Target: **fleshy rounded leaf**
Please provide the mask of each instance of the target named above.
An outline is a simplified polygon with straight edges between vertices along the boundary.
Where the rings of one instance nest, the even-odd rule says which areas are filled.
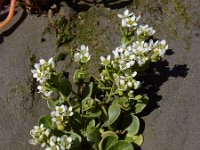
[[[132,114],[132,122],[131,123],[126,130],[127,130],[128,133],[132,135],[136,135],[138,133],[140,126],[140,122],[137,116],[136,116]]]
[[[90,97],[86,97],[86,98],[82,100],[82,111],[86,111],[90,109],[95,106],[95,101]]]
[[[84,98],[89,97],[91,97],[93,89],[93,82],[90,82],[90,84],[86,86],[83,90],[83,96]]]
[[[53,110],[54,110],[56,105],[54,101],[52,99],[48,99],[47,102],[48,107]]]
[[[52,119],[50,115],[46,115],[44,116],[43,116],[40,118],[38,124],[39,122],[39,125],[43,124],[45,126],[43,127],[50,128],[52,127]]]
[[[130,105],[129,100],[127,98],[123,97],[116,99],[113,101],[113,104],[119,104],[122,109],[127,110],[131,107],[129,107]]]
[[[94,128],[90,130],[90,131],[87,135],[87,141],[91,141],[95,143],[98,143],[101,139],[101,135],[98,128],[94,127]]]
[[[107,131],[105,132],[101,135],[103,139],[104,138],[109,136],[116,137],[114,138],[118,139],[118,137],[116,133],[111,131]]]
[[[66,97],[70,95],[72,90],[72,86],[69,80],[64,77],[59,77],[55,79],[54,82],[54,87],[59,91],[65,96],[66,96]]]
[[[114,104],[110,105],[110,107],[108,109],[108,119],[104,124],[103,126],[107,127],[108,126],[109,126],[115,122],[118,118],[121,112],[120,106],[118,105],[112,105]]]
[[[142,112],[142,111],[146,106],[148,102],[148,97],[144,96],[142,99],[138,100],[136,104],[135,105],[135,112],[133,113],[137,114],[141,112]]]
[[[105,150],[105,149],[110,147],[115,144],[118,140],[118,138],[117,134],[111,131],[107,131],[105,132],[100,136],[102,136],[102,140],[100,141],[98,147],[99,145],[99,150]]]
[[[121,140],[119,141],[109,148],[105,149],[108,150],[134,150],[134,148],[132,144],[124,140]]]
[[[143,142],[143,137],[140,133],[140,135],[135,135],[127,134],[125,138],[125,140],[126,140],[135,144],[138,146],[141,146]]]

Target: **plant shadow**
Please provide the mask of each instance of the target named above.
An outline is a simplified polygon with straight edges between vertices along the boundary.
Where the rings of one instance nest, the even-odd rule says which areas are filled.
[[[159,108],[158,102],[162,99],[162,96],[161,96],[157,94],[160,89],[160,88],[164,82],[168,81],[169,77],[173,77],[177,78],[180,77],[184,78],[187,76],[189,69],[186,64],[178,65],[176,65],[171,69],[170,70],[169,63],[167,60],[162,60],[162,61],[150,64],[149,68],[145,76],[143,76],[144,81],[143,86],[145,88],[141,90],[141,92],[147,94],[148,98],[149,96],[149,101],[146,107],[139,115],[140,117],[149,115],[154,110]],[[166,53],[166,55],[172,55],[174,52],[172,50],[168,50]]]
[[[68,1],[70,0],[65,0],[65,1],[68,5],[70,7],[74,9],[75,11],[80,12],[86,11],[93,5],[101,4],[108,8],[115,9],[119,9],[127,6],[132,4],[133,0],[74,0]]]

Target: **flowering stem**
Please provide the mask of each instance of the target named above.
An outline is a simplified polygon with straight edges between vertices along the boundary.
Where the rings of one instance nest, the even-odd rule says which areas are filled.
[[[108,70],[110,70],[106,67],[108,66],[105,66],[105,69],[108,76],[111,81],[114,82],[111,76],[110,75]]]
[[[1,29],[5,26],[12,20],[14,13],[16,4],[16,0],[11,0],[10,8],[9,13],[6,19],[0,23],[0,29]]]
[[[123,36],[125,36],[125,34],[121,26],[120,28],[121,33],[122,31]]]
[[[107,116],[108,116],[107,112],[104,106],[102,104],[101,107],[103,111],[103,113]]]
[[[113,94],[113,91],[115,86],[113,85],[115,85],[113,81],[112,89],[111,87],[110,94],[108,95],[107,104],[109,102]]]

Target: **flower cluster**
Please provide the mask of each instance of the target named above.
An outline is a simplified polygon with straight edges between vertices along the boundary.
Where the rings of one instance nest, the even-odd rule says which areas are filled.
[[[122,27],[130,27],[128,28],[132,27],[137,26],[138,22],[140,18],[140,16],[136,17],[134,13],[129,13],[129,10],[125,10],[123,16],[122,14],[118,14],[118,17],[122,19],[121,23]]]
[[[63,150],[70,149],[72,141],[72,138],[67,136],[68,135],[64,135],[60,137],[52,136],[50,138],[49,143],[45,150]]]
[[[131,76],[129,74],[125,74],[125,76],[116,74],[115,72],[114,74],[115,82],[117,86],[119,91],[125,91],[129,88],[134,89],[138,89],[140,86],[140,81],[136,81],[134,78],[137,74],[136,70]]]
[[[74,58],[75,62],[85,63],[89,61],[91,57],[90,53],[89,55],[89,50],[88,46],[82,45],[81,44],[80,50],[79,48],[77,53],[75,53]]]
[[[50,129],[45,128],[43,124],[39,125],[41,126],[34,126],[34,130],[33,128],[30,132],[30,135],[34,138],[30,140],[29,139],[29,143],[34,145],[41,144],[42,144],[42,146],[43,148],[46,144],[46,142],[50,135],[51,131]]]
[[[29,139],[29,143],[34,145],[41,144],[41,147],[45,148],[45,150],[65,150],[70,148],[72,143],[72,139],[71,137],[66,135],[62,135],[61,137],[58,137],[53,134],[55,129],[53,126],[53,130],[50,129],[45,127],[44,124],[39,125],[41,126],[35,126],[33,127],[35,128],[30,131],[30,135],[34,138],[30,140]],[[63,105],[60,106],[56,106],[55,109],[56,110],[51,113],[51,120],[48,120],[56,123],[57,127],[60,126],[65,126],[67,122],[67,117],[72,116],[73,114],[71,105],[69,108],[67,106]]]
[[[36,80],[41,84],[36,88],[40,91],[37,93],[43,93],[45,97],[50,97],[52,95],[53,91],[50,90],[47,85],[48,85],[48,81],[50,81],[50,79],[51,79],[54,74],[55,76],[55,64],[53,58],[51,58],[47,61],[43,59],[41,59],[40,58],[39,63],[35,63],[34,65],[34,69],[31,70],[32,74],[33,72],[33,77],[37,79]]]
[[[153,41],[150,41],[152,48],[152,49],[154,53],[154,57],[160,57],[158,56],[163,57],[165,53],[168,48],[168,45],[167,45],[165,40],[161,40],[163,41],[156,41],[154,44]]]
[[[60,105],[62,106],[57,106],[55,107],[55,111],[52,111],[51,114],[52,120],[57,126],[62,125],[64,126],[67,122],[68,121],[67,119],[68,117],[73,115],[72,109],[71,105],[70,107],[68,107],[65,105]]]
[[[107,66],[111,66],[114,68],[122,70],[130,69],[132,67],[137,64],[137,65],[142,66],[148,61],[156,58],[163,57],[163,54],[164,56],[166,50],[168,47],[165,40],[153,42],[151,39],[149,43],[145,42],[144,41],[140,42],[137,41],[132,43],[132,45],[127,45],[129,46],[123,45],[121,46],[112,51],[113,55],[113,60],[111,60],[111,56],[109,54],[105,59],[102,55],[100,58],[102,66],[103,65]]]
[[[30,133],[33,138],[34,139],[29,140],[29,143],[34,145],[41,144],[41,147],[45,148],[45,150],[65,150],[71,148],[72,138],[67,136],[68,135],[64,135],[60,137],[57,137],[53,135],[51,135],[51,130],[46,128],[45,128],[43,124],[39,125],[41,126],[34,126],[34,129],[31,130]]]
[[[141,25],[140,25],[138,29],[136,31],[137,36],[148,37],[148,36],[152,36],[155,32],[155,30],[151,27],[148,26],[150,25],[143,25],[145,26]]]
[[[44,85],[42,86],[40,85],[36,88],[40,91],[37,93],[43,93],[45,97],[50,97],[53,93],[54,92],[50,90],[45,86]]]
[[[33,77],[42,84],[48,81],[54,73],[55,71],[55,64],[53,60],[53,58],[51,58],[47,61],[43,60],[45,59],[41,59],[40,58],[39,63],[35,63],[34,66],[35,69],[31,70],[32,74],[33,72]]]
[[[147,25],[142,25],[138,26],[137,21],[138,21],[140,17],[135,17],[135,15],[127,10],[125,10],[124,15],[118,14],[118,15],[122,20],[122,27],[128,28],[133,27],[135,28],[132,30],[125,30],[128,32],[132,32],[130,33],[126,33],[125,37],[126,39],[124,44],[122,41],[122,45],[116,48],[112,51],[113,55],[113,56],[108,55],[106,58],[102,56],[100,57],[101,63],[104,67],[104,68],[100,75],[103,82],[105,82],[108,80],[114,81],[115,85],[117,86],[117,90],[119,94],[123,92],[133,92],[133,90],[135,90],[139,88],[141,83],[135,79],[136,75],[137,75],[138,69],[142,67],[149,62],[153,62],[157,61],[163,57],[168,47],[165,40],[160,41],[156,41],[154,42],[151,38],[147,43],[146,38],[154,34],[155,30]],[[135,35],[137,40],[133,41],[132,42],[128,35]],[[132,21],[130,24],[130,20]]]

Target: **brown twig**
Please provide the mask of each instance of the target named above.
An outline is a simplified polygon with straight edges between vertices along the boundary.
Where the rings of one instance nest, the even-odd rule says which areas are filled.
[[[11,0],[9,13],[7,17],[4,21],[0,22],[0,29],[1,29],[7,25],[12,19],[14,15],[15,8],[16,4],[16,0]]]

